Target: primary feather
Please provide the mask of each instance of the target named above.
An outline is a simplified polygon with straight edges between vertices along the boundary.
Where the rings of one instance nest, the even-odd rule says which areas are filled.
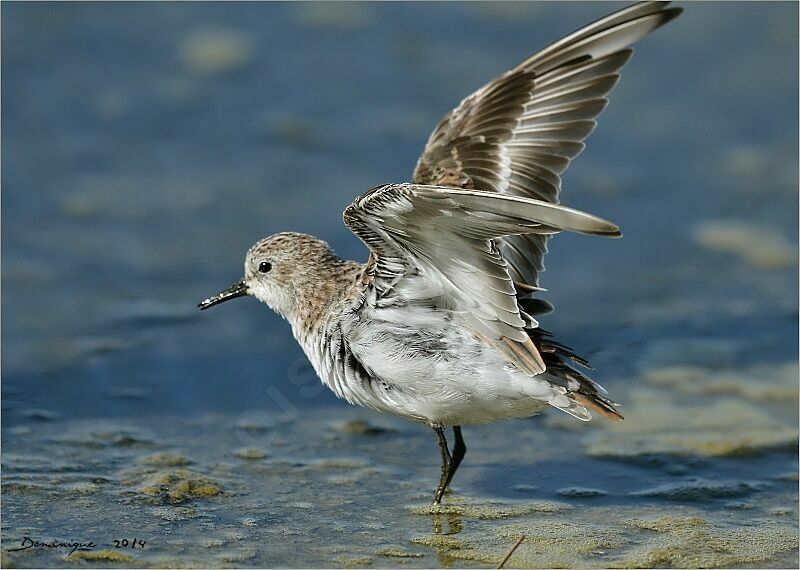
[[[619,11],[588,25],[539,52],[470,95],[444,117],[431,135],[413,173],[412,181],[422,184],[441,184],[533,198],[558,204],[561,184],[560,175],[584,147],[583,141],[595,127],[595,119],[606,106],[608,94],[618,82],[618,73],[632,55],[629,45],[678,16],[682,9],[668,7],[669,2],[642,2]],[[509,264],[509,271],[514,281],[537,286],[547,248],[548,234],[509,235],[496,240],[497,247]]]

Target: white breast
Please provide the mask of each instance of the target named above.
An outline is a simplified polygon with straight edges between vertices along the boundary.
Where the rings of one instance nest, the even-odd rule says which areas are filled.
[[[335,369],[331,381],[326,383],[350,401],[420,421],[446,425],[477,424],[504,418],[532,415],[542,409],[548,400],[557,395],[552,385],[543,378],[528,376],[506,362],[496,350],[480,341],[464,326],[458,314],[445,310],[406,305],[398,308],[378,308],[362,312],[359,317],[343,321],[344,344],[370,377],[366,391],[363,380],[351,374],[338,374],[343,378],[353,377],[361,382],[357,387],[347,382],[337,386]]]

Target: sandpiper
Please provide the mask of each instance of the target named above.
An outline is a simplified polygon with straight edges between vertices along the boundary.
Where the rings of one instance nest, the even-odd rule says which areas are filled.
[[[660,2],[644,2],[622,9],[561,39],[471,94],[445,116],[432,133],[415,168],[411,183],[381,185],[366,192],[344,211],[344,222],[371,250],[366,264],[341,259],[321,239],[298,233],[279,233],[259,241],[247,252],[243,280],[198,304],[201,310],[240,296],[253,295],[285,318],[323,383],[348,402],[431,425],[441,453],[441,476],[432,502],[438,504],[466,452],[461,426],[534,415],[550,405],[584,421],[591,419],[590,411],[621,421],[618,405],[606,397],[606,391],[583,372],[588,363],[539,327],[536,317],[553,309],[537,296],[548,237],[563,230],[610,237],[621,236],[615,223],[559,204],[560,175],[582,148],[633,50],[628,46],[678,16],[682,9]],[[451,453],[444,433],[451,426],[455,441]]]

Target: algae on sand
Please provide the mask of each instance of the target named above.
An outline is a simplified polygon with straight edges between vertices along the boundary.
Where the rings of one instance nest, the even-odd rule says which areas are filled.
[[[520,535],[527,537],[513,555],[509,567],[599,567],[665,564],[794,564],[792,544],[796,544],[796,482],[785,476],[793,467],[788,453],[747,463],[751,474],[739,472],[732,485],[712,487],[708,481],[719,483],[727,465],[742,459],[704,457],[706,475],[682,474],[677,478],[668,470],[638,463],[595,458],[581,454],[582,435],[558,430],[536,430],[530,423],[498,424],[475,430],[469,457],[444,504],[431,513],[427,489],[435,484],[437,465],[416,460],[436,451],[415,426],[388,419],[385,434],[359,433],[324,441],[312,438],[342,418],[342,409],[335,408],[274,427],[281,445],[260,442],[268,458],[224,463],[242,444],[240,431],[230,417],[194,421],[188,431],[184,421],[166,418],[150,423],[162,443],[147,447],[88,447],[80,443],[57,447],[52,458],[44,460],[55,433],[81,431],[82,425],[41,424],[25,439],[32,461],[12,447],[4,462],[4,485],[32,485],[31,491],[10,494],[4,510],[11,537],[55,531],[66,536],[73,532],[76,508],[87,526],[104,529],[101,534],[77,538],[98,539],[98,548],[110,549],[113,531],[128,520],[147,543],[146,549],[128,553],[137,559],[128,566],[227,565],[401,566],[414,567],[497,565]],[[9,566],[63,566],[61,555],[36,551],[23,557],[8,555]],[[526,450],[515,462],[496,463],[500,441],[509,449]],[[23,513],[48,518],[48,529],[30,529]],[[702,484],[669,496],[668,482],[688,485],[693,479]],[[730,502],[752,493],[751,509],[730,508]],[[95,486],[90,494],[63,491],[87,483]],[[559,452],[570,448],[569,462],[557,462]],[[543,455],[526,451],[550,445]],[[705,494],[701,507],[694,492]],[[78,504],[89,497],[94,505]],[[331,485],[331,480],[353,484]],[[396,447],[389,438],[405,443]]]
[[[412,539],[412,543],[436,548],[441,559],[497,564],[521,535],[526,537],[515,551],[509,565],[516,568],[570,568],[575,567],[622,568],[686,567],[713,568],[754,565],[772,560],[789,559],[798,547],[797,532],[788,526],[771,523],[760,524],[752,529],[738,527],[721,521],[713,522],[705,519],[700,511],[677,508],[675,516],[657,516],[661,509],[644,509],[596,507],[588,509],[569,519],[561,516],[554,520],[524,520],[481,530],[475,528],[459,537],[440,535]]]
[[[130,564],[137,561],[134,557],[118,550],[103,549],[101,550],[79,550],[65,557],[65,561],[78,560],[93,562],[120,563]]]
[[[651,532],[651,536],[631,548],[615,562],[614,567],[629,568],[652,568],[667,567],[690,568],[721,568],[762,564],[782,555],[787,555],[798,550],[798,539],[796,531],[786,526],[764,521],[750,528],[734,528],[722,522],[713,523],[698,517],[660,517],[656,519],[642,520],[634,519],[626,521],[629,526]]]
[[[574,508],[568,504],[554,501],[500,501],[475,498],[466,501],[442,504],[435,506],[415,507],[410,510],[415,514],[435,514],[454,515],[483,520],[496,520],[537,514],[558,513]]]
[[[223,491],[217,482],[202,474],[186,468],[159,471],[151,475],[136,491],[146,503],[159,505],[166,504],[179,504],[197,498],[206,498],[218,495]]]
[[[140,462],[146,465],[165,467],[175,467],[188,465],[190,461],[180,454],[167,452],[160,452],[142,458]]]
[[[388,547],[381,550],[376,553],[379,556],[387,557],[392,558],[420,558],[424,556],[424,555],[420,553],[412,552],[395,547]]]
[[[777,450],[796,450],[798,441],[797,418],[798,385],[796,362],[777,366],[758,366],[736,373],[700,367],[663,367],[645,372],[644,380],[654,387],[642,387],[628,392],[625,421],[612,424],[605,423],[585,437],[588,453],[595,456],[618,457],[631,457],[649,454],[692,454],[715,457],[752,455]],[[770,379],[755,386],[750,378],[755,377]]]
[[[268,454],[264,450],[257,448],[242,448],[235,451],[236,456],[242,459],[251,460],[258,460],[266,458]]]

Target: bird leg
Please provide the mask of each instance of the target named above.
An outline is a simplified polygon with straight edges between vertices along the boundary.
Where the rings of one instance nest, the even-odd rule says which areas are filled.
[[[439,447],[441,456],[441,471],[440,480],[434,496],[433,505],[439,505],[449,480],[448,476],[450,472],[453,460],[449,450],[444,432],[443,426],[433,426]]]
[[[453,429],[455,440],[452,456],[449,450],[444,432],[444,428],[440,426],[433,427],[440,450],[442,463],[440,481],[434,496],[433,504],[440,504],[441,500],[446,489],[452,479],[466,452],[466,447],[462,435],[460,426],[454,426]]]
[[[466,446],[463,439],[460,426],[453,426],[453,431],[455,438],[452,454],[452,466],[446,482],[445,487],[449,484],[462,461],[466,452]]]

